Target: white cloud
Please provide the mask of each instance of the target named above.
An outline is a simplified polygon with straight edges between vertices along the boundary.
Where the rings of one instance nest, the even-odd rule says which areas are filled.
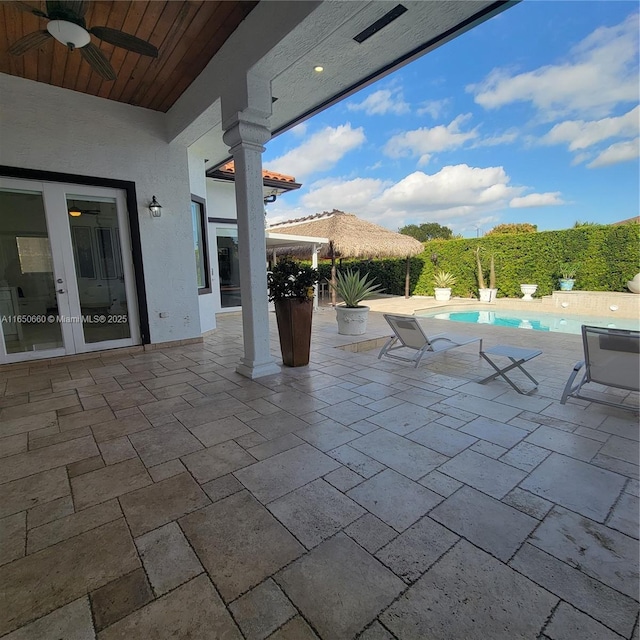
[[[567,143],[571,152],[585,149],[609,138],[629,138],[637,136],[640,131],[640,107],[636,107],[624,115],[617,117],[610,117],[593,121],[576,120],[572,121],[565,121],[554,126],[543,139],[544,143],[551,144]]]
[[[428,174],[422,171],[416,171],[383,191],[381,195],[370,203],[368,210],[370,219],[391,228],[401,226],[407,223],[415,223],[435,221],[441,224],[470,225],[478,224],[478,220],[493,212],[507,208],[509,200],[521,194],[525,188],[509,186],[510,179],[502,167],[471,167],[465,164],[446,166],[436,173]]]
[[[517,101],[530,102],[538,108],[544,118],[550,119],[569,114],[588,115],[600,117],[610,114],[615,106],[621,103],[638,102],[638,14],[633,14],[617,26],[599,28],[570,50],[567,60],[523,73],[516,73],[505,68],[493,70],[481,83],[467,86],[467,90],[475,95],[475,102],[491,110]]]
[[[417,156],[420,158],[420,165],[427,163],[432,153],[457,148],[463,145],[467,141],[478,137],[477,130],[473,130],[464,132],[460,130],[461,125],[471,118],[470,114],[458,115],[449,125],[440,125],[430,128],[426,127],[403,132],[390,138],[384,148],[384,153],[393,158]]]
[[[484,147],[491,146],[495,146],[514,143],[519,138],[519,134],[516,130],[512,129],[503,133],[485,137],[478,140],[470,147],[473,148]]]
[[[395,89],[396,90],[382,89],[371,94],[360,103],[355,103],[351,102],[346,105],[348,109],[354,111],[363,111],[368,115],[383,115],[389,113],[397,115],[403,115],[410,111],[409,105],[404,100],[401,90]]]
[[[592,157],[592,154],[588,152],[582,152],[575,155],[571,163],[572,166],[576,166],[588,160]]]
[[[560,192],[548,192],[546,193],[533,193],[525,196],[513,198],[509,203],[510,208],[524,208],[550,206],[565,204],[561,197]]]
[[[438,100],[431,100],[423,102],[420,107],[416,111],[417,115],[429,114],[433,119],[438,119],[448,105],[452,101],[448,98]]]
[[[455,217],[474,207],[504,203],[508,197],[519,192],[519,188],[508,187],[510,179],[502,167],[477,168],[463,164],[443,167],[439,172],[430,175],[420,171],[414,172],[383,192],[379,201],[387,207],[401,208],[406,211],[418,210],[438,212],[442,215]]]
[[[329,170],[348,152],[362,145],[366,138],[362,127],[353,129],[349,123],[335,127],[326,127],[322,130],[315,133],[305,140],[297,147],[267,163],[270,170],[295,176],[298,180],[316,172]]]
[[[524,186],[511,186],[509,177],[503,167],[472,167],[462,164],[446,166],[432,175],[421,171],[414,172],[395,183],[369,178],[346,179],[342,178],[323,179],[310,185],[309,192],[302,196],[298,205],[291,208],[279,200],[268,208],[270,222],[301,217],[336,208],[349,212],[393,230],[410,223],[437,222],[451,226],[454,230],[467,231],[476,227],[487,229],[499,220],[499,213],[521,198],[533,203],[534,198],[547,199],[534,206],[561,204],[560,193],[521,195],[529,189]]]
[[[610,146],[599,154],[594,160],[587,165],[590,169],[619,163],[636,159],[640,154],[640,137],[633,140],[615,143]]]
[[[301,203],[305,208],[314,213],[337,208],[344,211],[354,213],[366,210],[367,206],[381,191],[384,183],[380,180],[369,178],[358,178],[350,180],[336,179],[331,178],[317,182],[311,185],[309,192],[301,197]]]
[[[290,129],[288,132],[299,138],[303,137],[307,134],[308,125],[306,122],[302,122]]]

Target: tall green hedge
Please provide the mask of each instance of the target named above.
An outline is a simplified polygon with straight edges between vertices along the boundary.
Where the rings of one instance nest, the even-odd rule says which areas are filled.
[[[538,284],[537,296],[546,295],[558,289],[559,267],[562,262],[573,262],[578,264],[575,289],[598,291],[627,291],[626,282],[640,272],[640,224],[590,226],[566,230],[506,235],[491,235],[478,239],[433,240],[424,243],[424,253],[410,260],[410,291],[416,295],[434,295],[433,278],[434,272],[440,270],[452,272],[457,279],[452,292],[454,296],[469,297],[477,296],[477,279],[474,249],[480,245],[485,278],[488,282],[490,255],[494,255],[498,295],[504,297],[521,297],[520,283]],[[404,295],[406,259],[385,259],[381,260],[342,260],[342,266],[360,269],[361,273],[369,272],[383,286],[387,294]],[[321,278],[330,278],[330,264],[323,261],[319,267]]]
[[[385,294],[404,295],[405,289],[406,259],[348,260],[344,259],[336,266],[343,269],[350,268],[359,270],[361,274],[367,273],[381,285]],[[410,289],[413,293],[423,270],[423,259],[421,255],[410,259]],[[331,264],[323,261],[319,266],[320,278],[330,280]]]

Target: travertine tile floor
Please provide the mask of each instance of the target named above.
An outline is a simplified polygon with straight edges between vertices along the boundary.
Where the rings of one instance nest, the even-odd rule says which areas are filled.
[[[638,420],[634,414],[587,403],[558,404],[562,387],[581,350],[579,337],[457,324],[456,331],[482,335],[486,346],[502,343],[543,348],[543,354],[528,365],[541,384],[532,396],[518,395],[500,380],[483,386],[473,381],[489,373],[472,345],[437,356],[418,368],[376,359],[377,351],[354,353],[335,348],[354,339],[338,337],[330,309],[316,313],[311,365],[253,382],[233,372],[241,351],[239,315],[220,317],[219,329],[202,344],[138,353],[103,353],[90,359],[0,368],[0,636],[13,640],[259,639],[284,640],[411,639],[450,640],[605,640],[638,638]],[[381,316],[373,313],[368,338],[386,335]],[[446,325],[430,324],[432,333]]]

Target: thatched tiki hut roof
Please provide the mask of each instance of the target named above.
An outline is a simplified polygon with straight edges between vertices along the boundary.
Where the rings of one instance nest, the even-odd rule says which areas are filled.
[[[329,239],[329,245],[322,248],[319,256],[332,259],[332,282],[335,282],[335,258],[407,258],[407,271],[405,285],[405,297],[409,296],[409,258],[423,252],[423,244],[412,237],[397,233],[380,226],[361,219],[354,215],[336,210],[275,224],[268,228],[278,233],[305,236],[325,237]],[[331,298],[335,305],[335,291]]]

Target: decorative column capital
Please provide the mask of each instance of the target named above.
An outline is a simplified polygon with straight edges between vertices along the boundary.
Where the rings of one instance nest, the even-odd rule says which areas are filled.
[[[222,124],[225,131],[223,135],[223,140],[230,148],[232,155],[238,148],[249,148],[262,153],[264,149],[263,145],[270,139],[271,135],[268,125],[267,119],[257,114],[253,113],[249,110],[237,113]]]

